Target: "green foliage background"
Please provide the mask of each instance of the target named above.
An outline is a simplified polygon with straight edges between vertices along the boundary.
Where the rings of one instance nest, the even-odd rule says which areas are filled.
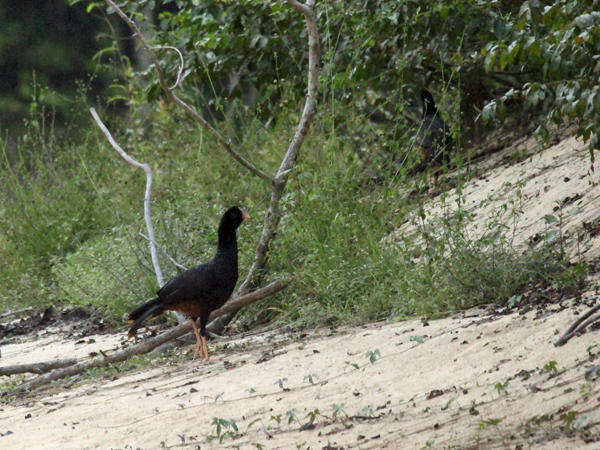
[[[420,111],[415,100],[423,86],[433,91],[459,142],[480,136],[486,128],[476,120],[481,111],[487,120],[527,117],[533,120],[577,121],[580,133],[596,147],[597,97],[596,58],[598,47],[595,2],[350,0],[317,3],[322,51],[318,113],[283,201],[285,213],[269,261],[269,277],[294,274],[294,285],[262,306],[246,308],[245,323],[287,319],[311,325],[336,321],[361,321],[416,314],[436,314],[489,302],[503,303],[532,281],[574,287],[584,269],[571,267],[551,246],[525,253],[513,248],[501,224],[493,224],[492,238],[474,240],[465,232],[469,218],[459,214],[434,223],[416,224],[418,233],[389,246],[388,235],[421,207],[420,178],[411,170],[412,135]],[[118,322],[125,311],[157,289],[143,233],[142,206],[143,175],[120,160],[92,124],[86,109],[91,104],[99,108],[120,143],[135,157],[152,165],[155,175],[153,206],[159,241],[179,261],[188,266],[210,257],[216,240],[214,229],[224,207],[240,203],[256,218],[241,229],[241,268],[250,267],[270,187],[232,162],[213,141],[161,97],[152,69],[139,68],[121,40],[102,47],[78,49],[78,58],[105,76],[119,75],[104,97],[94,98],[98,86],[83,83],[76,93],[63,91],[69,105],[60,136],[50,125],[54,107],[45,100],[54,92],[32,83],[25,130],[14,147],[3,141],[0,180],[0,305],[58,303],[90,305]],[[156,26],[149,30],[154,44],[178,46],[185,54],[185,81],[179,93],[233,140],[239,151],[271,174],[275,169],[298,121],[306,80],[306,38],[301,16],[284,2],[271,0],[209,1],[192,2],[119,2],[141,24],[150,17]],[[75,7],[107,20],[103,3],[74,1]],[[178,61],[173,51],[159,51],[161,65],[174,78]],[[177,273],[163,257],[167,277]],[[113,23],[110,36],[120,35]],[[417,196],[406,195],[416,185]]]

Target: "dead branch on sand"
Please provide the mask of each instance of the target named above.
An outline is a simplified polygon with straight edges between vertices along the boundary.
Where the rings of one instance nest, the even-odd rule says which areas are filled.
[[[600,319],[600,314],[594,315],[596,312],[600,311],[600,305],[597,305],[589,310],[588,312],[574,322],[568,329],[554,344],[554,346],[561,346],[568,342],[574,335],[581,331],[585,331],[585,328],[592,323]]]
[[[27,364],[16,365],[0,367],[0,376],[7,376],[25,373],[31,373],[42,374],[54,369],[70,366],[77,364],[77,359],[73,358],[65,359],[50,361]]]
[[[78,374],[93,368],[105,366],[117,362],[123,361],[134,355],[144,354],[149,352],[160,345],[173,339],[180,337],[191,329],[191,325],[189,321],[185,322],[164,332],[157,336],[125,349],[106,356],[101,356],[67,367],[50,372],[23,383],[18,387],[23,390],[29,390],[49,383],[55,380]],[[279,280],[253,292],[245,295],[237,296],[228,301],[224,306],[219,309],[212,312],[210,318],[211,320],[219,316],[248,305],[254,302],[267,297],[285,288],[290,282]],[[208,331],[212,330],[207,327]]]
[[[17,310],[8,311],[2,314],[0,314],[0,318],[8,317],[10,316],[19,314],[25,312],[33,311],[33,308],[31,307],[27,307],[29,308],[25,308]]]

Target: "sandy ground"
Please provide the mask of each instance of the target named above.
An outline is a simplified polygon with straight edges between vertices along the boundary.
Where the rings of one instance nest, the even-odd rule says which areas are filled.
[[[212,343],[213,361],[205,366],[185,352],[109,377],[89,376],[43,389],[31,396],[7,397],[0,406],[0,448],[158,448],[162,447],[241,448],[510,448],[600,448],[600,426],[600,380],[585,378],[586,371],[600,360],[599,330],[590,330],[558,348],[552,344],[586,306],[566,301],[538,309],[507,314],[475,310],[424,324],[419,320],[375,324],[363,327],[316,330],[309,332],[274,330]],[[552,227],[544,219],[545,214],[562,215],[561,231],[576,237],[569,248],[572,258],[592,259],[600,255],[600,246],[593,227],[600,214],[596,174],[589,174],[589,158],[582,144],[571,137],[544,151],[534,151],[530,142],[521,145],[530,155],[515,162],[510,152],[499,153],[485,174],[464,189],[465,201],[476,216],[472,233],[484,233],[484,227],[477,226],[497,214],[510,214],[501,205],[514,205],[515,239],[523,244]],[[122,345],[124,335],[93,335],[76,342],[68,339],[58,330],[49,330],[2,347],[2,366],[72,356],[83,358],[101,349],[109,353]],[[437,197],[426,208],[433,215],[453,207],[455,193],[449,192],[444,203]],[[591,305],[597,298],[592,290],[582,298]],[[406,233],[411,225],[405,225],[399,232]],[[221,419],[220,430],[214,423]]]
[[[600,256],[600,191],[597,186],[600,181],[600,170],[591,171],[590,158],[586,145],[574,137],[570,137],[542,151],[534,139],[528,139],[492,156],[474,167],[481,176],[469,182],[459,195],[454,189],[430,201],[424,208],[428,221],[453,211],[457,208],[457,200],[461,198],[461,206],[471,212],[473,220],[469,228],[474,238],[487,232],[486,225],[498,221],[507,226],[516,244],[526,244],[532,241],[538,242],[551,234],[563,233],[567,237],[567,249],[572,258],[587,260]],[[415,229],[414,221],[410,221],[389,236],[391,241],[407,236],[410,240]]]
[[[404,448],[464,446],[475,448],[502,448],[520,443],[528,447],[553,448],[579,448],[585,446],[581,433],[564,433],[568,411],[578,412],[570,427],[591,427],[590,431],[599,433],[599,382],[585,380],[585,371],[595,363],[588,361],[600,348],[588,348],[599,340],[597,330],[575,338],[563,347],[555,348],[552,343],[573,319],[573,310],[555,304],[550,310],[497,315],[472,310],[458,317],[432,321],[426,326],[419,320],[304,333],[266,333],[218,344],[212,362],[206,366],[181,354],[168,363],[119,375],[115,380],[91,380],[77,386],[3,404],[0,413],[0,434],[1,448],[152,448],[181,446],[263,448]],[[66,354],[75,350],[74,342],[48,338],[37,341],[34,354],[30,342],[2,347],[4,364],[33,360],[30,355]],[[222,442],[208,437],[215,434],[214,417],[235,421],[238,428],[237,436],[225,436]],[[115,346],[123,336],[95,336],[96,342],[86,345],[88,351]],[[556,360],[557,374],[544,366]],[[372,364],[366,354],[372,350],[376,359]],[[309,413],[319,411],[311,426]]]

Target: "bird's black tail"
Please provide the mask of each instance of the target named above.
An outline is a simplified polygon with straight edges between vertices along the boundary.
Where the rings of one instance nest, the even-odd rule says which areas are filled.
[[[158,297],[141,305],[131,312],[128,318],[129,321],[134,321],[134,323],[130,329],[128,334],[130,338],[135,335],[137,330],[142,324],[145,319],[151,316],[154,317],[160,314],[163,310],[163,306],[161,303],[161,299]]]

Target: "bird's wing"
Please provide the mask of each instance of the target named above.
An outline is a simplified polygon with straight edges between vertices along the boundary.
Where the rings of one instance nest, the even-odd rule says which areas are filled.
[[[210,288],[204,280],[208,278],[208,273],[210,270],[210,264],[202,264],[202,265],[189,269],[175,277],[162,287],[157,293],[162,302],[165,306],[180,301],[203,297]]]

